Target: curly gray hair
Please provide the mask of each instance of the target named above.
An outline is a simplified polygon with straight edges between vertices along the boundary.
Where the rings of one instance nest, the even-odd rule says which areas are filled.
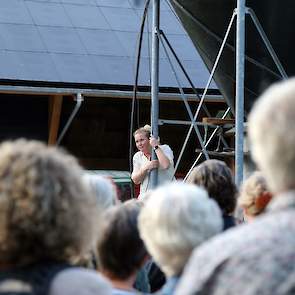
[[[70,261],[88,251],[93,246],[97,235],[95,231],[98,211],[95,198],[81,180],[82,176],[82,170],[75,159],[64,151],[53,147],[47,147],[40,142],[21,139],[16,141],[9,141],[0,145],[0,263],[5,264],[20,265],[37,262],[41,260]]]

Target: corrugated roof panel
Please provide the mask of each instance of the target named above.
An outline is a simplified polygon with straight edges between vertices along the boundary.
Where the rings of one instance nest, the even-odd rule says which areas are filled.
[[[41,36],[43,40],[46,45],[48,52],[61,53],[68,53],[83,54],[85,53],[85,49],[82,43],[76,30],[72,28],[60,27],[56,27],[40,26],[39,29]]]
[[[64,8],[66,12],[69,16],[71,20],[73,27],[79,28],[106,29],[110,29],[110,27],[105,19],[104,15],[101,13],[100,8],[95,6],[77,5],[69,5],[63,4]]]
[[[41,2],[45,3],[44,2],[56,3],[60,3],[63,1],[61,0],[23,0],[26,1],[30,1]]]
[[[139,85],[146,85],[150,86],[151,84],[151,60],[148,58],[142,58],[140,62],[139,75]],[[164,85],[159,85],[162,86]]]
[[[20,70],[18,62],[15,57],[15,51],[13,55],[8,52],[5,50],[0,50],[0,79],[19,79],[20,75]]]
[[[62,82],[91,83],[97,83],[97,81],[101,81],[102,78],[97,68],[94,64],[92,59],[90,55],[65,54],[57,54],[52,53],[51,56],[54,62]]]
[[[33,21],[25,4],[23,0],[11,0],[7,1],[5,0],[1,0],[0,3],[0,22],[3,23],[24,24],[33,24]]]
[[[161,28],[168,34],[181,34],[186,35],[186,34],[183,28],[176,18],[176,16],[170,11],[162,11],[161,14]]]
[[[201,59],[196,50],[195,51],[191,40],[185,35],[175,35],[167,34],[166,36],[169,42],[180,59],[189,60],[189,59],[194,60],[194,59],[198,60],[202,60]]]
[[[120,56],[126,56],[127,54],[125,48],[124,48],[114,32],[114,31],[99,30],[87,29],[79,29],[79,34],[84,46],[89,54],[103,55]]]
[[[10,50],[20,50],[27,51],[46,51],[45,46],[40,37],[40,35],[36,26],[32,25],[7,24],[1,23],[0,26],[0,37],[3,42],[0,42],[0,48]]]
[[[202,60],[200,59],[195,59],[193,60],[182,60],[182,63],[187,72],[197,88],[205,88],[206,85],[209,77],[209,73]],[[209,88],[212,88],[217,89],[217,87],[213,79]],[[185,75],[180,75],[181,79],[183,82],[188,80],[183,76]],[[187,87],[190,87],[188,83],[186,82],[187,83]]]
[[[45,3],[44,2],[56,3],[60,3],[63,1],[61,0],[23,0],[26,1],[30,1],[41,2]]]
[[[133,0],[0,0],[0,79],[7,79],[62,82],[108,84],[133,85],[136,59],[136,51],[143,9],[143,4],[137,6]],[[185,65],[192,74],[197,87],[203,87],[208,76],[208,72],[195,49],[166,2],[161,1],[161,27],[167,36],[179,57],[185,61]],[[139,85],[150,85],[150,61],[151,37],[150,33],[152,20],[151,8],[147,20],[150,27],[146,25],[143,40],[139,81]],[[178,87],[162,48],[160,46],[160,87]],[[183,76],[180,73],[180,79],[183,86],[188,86]]]
[[[25,2],[36,25],[54,26],[71,27],[72,25],[70,20],[66,14],[64,10],[63,5],[58,3],[42,2],[27,1]]]
[[[129,0],[130,5],[132,8],[139,9],[144,9],[146,2],[147,1],[137,0],[139,1],[133,0]],[[161,11],[170,11],[170,8],[166,1],[160,1],[160,5]],[[152,5],[150,5],[149,8],[150,12],[152,9]],[[98,1],[100,0],[96,0]],[[106,1],[108,0],[104,0]]]
[[[127,56],[131,57],[135,57],[137,48],[137,44],[139,40],[139,34],[136,32],[123,32],[115,31],[115,33],[123,46],[126,52]],[[151,45],[151,41],[152,40],[148,41],[148,34],[144,34],[141,55],[143,57],[148,57],[150,56],[149,52]],[[149,36],[150,40],[152,36]],[[150,42],[150,44],[147,43]]]
[[[113,84],[132,85],[134,82],[134,60],[130,58],[125,57],[105,56],[94,56],[93,54],[92,59],[95,65],[103,74],[101,81],[104,83],[109,84],[110,81],[113,81]]]
[[[178,84],[177,84],[174,76],[169,63],[166,59],[160,59],[159,65],[160,63],[159,74],[159,85],[161,86],[174,87],[178,87]],[[186,85],[181,85],[184,86]]]
[[[116,7],[127,8],[131,8],[131,6],[128,0],[96,0],[97,5],[100,6]]]
[[[58,0],[62,3],[78,4],[87,5],[96,5],[96,1],[94,0]]]
[[[120,8],[108,7],[101,7],[101,11],[102,11],[109,24],[113,30],[124,31],[129,31],[138,32],[140,27],[140,19],[133,9]]]
[[[19,79],[24,80],[47,81],[59,81],[60,79],[53,62],[50,57],[49,53],[29,52],[19,52],[14,53],[9,51],[8,54],[12,55],[16,60],[19,66],[20,75]]]
[[[177,34],[186,35],[186,34],[182,26],[176,18],[176,17],[171,11],[165,10],[161,12],[160,25],[162,30],[167,34]],[[136,9],[134,10],[141,20],[143,14],[143,10],[141,9]],[[149,24],[149,31],[153,30],[152,29],[152,13],[150,10],[150,16],[148,24]]]

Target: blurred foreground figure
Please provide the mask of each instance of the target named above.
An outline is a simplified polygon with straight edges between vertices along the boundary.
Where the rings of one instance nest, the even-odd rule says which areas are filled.
[[[99,260],[99,267],[104,276],[109,279],[113,287],[112,291],[112,295],[134,295],[138,293],[133,287],[136,279],[137,274],[144,264],[147,259],[147,252],[144,244],[139,235],[137,224],[138,217],[140,210],[140,205],[134,199],[113,207],[106,211],[104,217],[104,222],[101,228],[102,235],[98,242],[97,249]]]
[[[269,190],[267,186],[266,180],[261,172],[256,171],[251,175],[244,181],[242,186],[241,191],[238,202],[239,206],[243,209],[244,215],[244,220],[248,222],[253,220],[257,216],[265,212],[266,208],[272,197],[272,195]]]
[[[175,183],[167,184],[159,188],[152,192],[143,208],[139,218],[139,227],[141,236],[144,241],[149,252],[157,264],[166,275],[167,281],[161,290],[156,294],[167,295],[172,295],[184,268],[194,248],[218,233],[221,232],[223,224],[220,210],[215,201],[209,198],[207,193],[204,189],[191,185],[177,182]]]
[[[216,294],[220,295],[243,294],[251,295],[257,294],[261,295],[280,294],[295,294],[295,173],[295,134],[293,130],[295,126],[295,80],[291,79],[273,86],[266,91],[255,105],[249,117],[249,134],[252,145],[252,151],[254,159],[260,168],[274,196],[268,207],[267,212],[250,223],[239,226],[215,238],[208,243],[194,251],[175,294],[181,295],[192,294]]]
[[[96,202],[95,196],[90,193],[82,180],[82,170],[72,156],[55,148],[47,147],[43,144],[36,141],[17,140],[0,144],[0,294],[7,294],[61,295],[110,294],[111,289],[108,283],[97,273],[81,268],[70,266],[92,248],[95,243],[97,235],[96,231],[98,219],[100,212]]]

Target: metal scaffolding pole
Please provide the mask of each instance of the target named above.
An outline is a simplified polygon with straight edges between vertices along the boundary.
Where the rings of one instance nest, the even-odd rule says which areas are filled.
[[[64,127],[59,136],[56,143],[57,146],[60,145],[61,142],[63,138],[71,124],[77,113],[80,108],[81,105],[83,101],[83,98],[81,93],[77,93],[76,103],[75,107],[70,116]]]
[[[158,138],[158,129],[159,107],[158,91],[159,87],[159,38],[158,33],[159,35],[160,13],[160,0],[153,0],[153,11],[152,34],[152,50],[151,83],[151,119],[152,135],[156,138]],[[152,188],[156,187],[158,182],[158,170],[154,168],[151,172],[150,179]],[[152,160],[156,160],[157,158],[155,151],[153,149],[152,154]]]
[[[239,187],[243,179],[244,153],[243,149],[244,145],[244,87],[245,65],[245,10],[246,12],[245,4],[245,0],[237,0],[237,20],[236,43],[236,107],[235,114],[236,112],[235,121],[236,130],[235,145],[235,182]]]

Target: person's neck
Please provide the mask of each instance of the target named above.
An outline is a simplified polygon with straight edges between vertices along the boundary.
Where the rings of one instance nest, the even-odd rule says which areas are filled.
[[[144,156],[146,156],[148,158],[152,157],[151,156],[151,149],[144,151],[143,152]]]
[[[117,278],[110,274],[104,272],[103,274],[109,279],[111,283],[114,288],[123,290],[130,291],[134,290],[133,286],[136,278],[136,273],[133,274],[126,279],[121,279]]]

